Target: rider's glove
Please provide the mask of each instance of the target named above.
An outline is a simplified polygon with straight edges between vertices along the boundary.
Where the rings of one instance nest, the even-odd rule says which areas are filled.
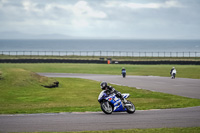
[[[121,93],[119,92],[118,91],[116,95],[119,97],[121,97]]]

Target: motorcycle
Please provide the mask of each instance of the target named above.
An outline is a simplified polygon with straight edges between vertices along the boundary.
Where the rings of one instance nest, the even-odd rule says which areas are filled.
[[[126,77],[126,73],[124,71],[122,74],[123,78],[125,78]]]
[[[171,78],[174,79],[175,79],[175,75],[177,74],[173,73],[172,74]]]
[[[134,105],[131,101],[125,100],[131,95],[127,93],[121,94],[123,96],[124,100],[124,102],[119,98],[116,96],[116,94],[107,95],[105,92],[105,90],[103,90],[99,95],[98,100],[100,104],[102,111],[106,114],[112,114],[112,112],[125,112],[125,111],[130,114],[133,114],[135,111],[135,107]]]
[[[122,71],[122,75],[124,79],[126,76],[126,71]]]

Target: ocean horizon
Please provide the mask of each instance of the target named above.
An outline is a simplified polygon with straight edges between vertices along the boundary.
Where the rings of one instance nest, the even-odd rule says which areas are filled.
[[[87,56],[133,56],[137,57],[144,56],[167,57],[200,57],[200,40],[132,40],[122,39],[124,40],[118,39],[70,39],[66,40],[0,40],[0,54],[5,55],[41,55],[64,56],[70,55]]]
[[[143,40],[137,39],[139,40],[123,39],[73,39],[63,40],[65,39],[59,40],[49,40],[51,39],[45,40],[23,40],[19,39],[21,40],[0,40],[0,51],[123,51],[144,52],[200,52],[200,40],[153,40],[147,39]]]

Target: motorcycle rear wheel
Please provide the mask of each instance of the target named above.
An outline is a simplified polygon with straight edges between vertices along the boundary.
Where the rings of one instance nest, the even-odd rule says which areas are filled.
[[[131,104],[131,106],[127,106],[126,109],[127,109],[127,113],[132,114],[135,112],[135,106],[132,102],[128,101],[127,102],[126,104]]]
[[[109,102],[107,101],[101,103],[101,107],[102,111],[106,114],[112,114],[113,110],[113,109]]]

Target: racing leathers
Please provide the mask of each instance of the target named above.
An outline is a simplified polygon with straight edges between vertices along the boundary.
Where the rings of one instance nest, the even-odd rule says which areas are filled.
[[[115,95],[116,93],[116,96],[122,100],[124,103],[124,99],[120,92],[119,92],[116,90],[111,86],[107,86],[107,89],[105,89],[105,93],[108,95],[110,95],[114,93]]]

